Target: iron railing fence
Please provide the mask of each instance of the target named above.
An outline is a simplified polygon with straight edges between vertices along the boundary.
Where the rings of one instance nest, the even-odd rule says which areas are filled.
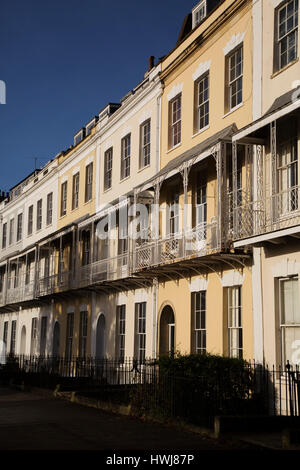
[[[81,267],[79,269],[79,286],[82,287],[105,281],[111,281],[115,280],[122,279],[129,276],[130,272],[130,257],[128,251],[114,257],[103,259]]]
[[[270,367],[255,363],[246,363],[242,367],[230,369],[203,371],[195,376],[188,372],[174,373],[159,366],[157,360],[147,359],[140,361],[130,358],[117,359],[85,357],[87,358],[73,357],[69,358],[53,356],[31,356],[19,355],[1,359],[0,378],[8,374],[13,374],[21,380],[33,380],[35,384],[64,384],[75,390],[82,387],[106,400],[110,400],[117,395],[119,401],[130,401],[133,407],[146,413],[157,413],[172,417],[181,417],[188,420],[209,421],[217,414],[248,415],[269,415],[300,416],[300,366]]]
[[[233,197],[233,193],[229,194],[229,198],[231,210],[229,218],[230,222],[229,234],[235,239],[240,239],[260,235],[274,231],[292,227],[300,224],[300,186],[295,186],[267,197],[263,199],[255,201],[250,200],[246,194],[240,194],[236,206],[234,206]]]
[[[220,235],[218,231],[218,223],[217,221],[210,223],[202,223],[191,229],[167,236],[158,240],[148,242],[136,247],[133,259],[133,270],[138,271],[143,269],[187,259],[204,256],[220,249],[221,245]]]

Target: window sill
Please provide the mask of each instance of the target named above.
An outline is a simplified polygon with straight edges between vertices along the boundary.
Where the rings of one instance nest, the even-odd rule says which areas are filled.
[[[193,133],[192,138],[194,138],[201,134],[210,128],[210,125],[208,125],[199,130],[194,134]]]
[[[120,179],[120,183],[121,183],[129,179],[130,177],[130,175],[122,179]]]
[[[285,71],[289,68],[296,64],[299,60],[299,58],[296,59],[288,64],[286,66],[279,70],[273,73],[270,77],[272,79],[276,77],[280,74]]]
[[[223,114],[223,119],[225,118],[237,110],[242,107],[244,103],[242,101],[241,103],[233,108],[224,115]]]
[[[148,168],[151,166],[150,163],[149,164],[144,166],[140,168],[139,169],[137,173],[139,173]]]
[[[167,154],[171,152],[176,149],[182,145],[181,141],[180,143],[176,145],[169,149],[166,153]]]
[[[112,188],[112,186],[111,186],[108,188],[103,190],[103,194],[105,194],[109,192]]]
[[[59,218],[60,220],[66,217],[67,216],[67,212],[66,214],[60,216]]]

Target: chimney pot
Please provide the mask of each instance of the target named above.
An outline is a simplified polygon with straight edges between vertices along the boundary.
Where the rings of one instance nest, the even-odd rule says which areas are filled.
[[[150,56],[149,59],[149,67],[148,71],[150,72],[154,66],[154,61],[155,57],[154,56]]]

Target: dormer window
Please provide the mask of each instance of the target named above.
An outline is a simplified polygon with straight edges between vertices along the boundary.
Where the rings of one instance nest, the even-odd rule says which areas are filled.
[[[87,124],[85,128],[85,135],[88,136],[91,132],[91,131],[95,126],[97,122],[98,118],[99,117],[95,117],[88,123]]]
[[[85,136],[85,130],[84,128],[82,129],[76,134],[75,133],[74,140],[74,146],[78,145],[83,139]]]
[[[202,0],[192,11],[192,15],[193,21],[192,25],[193,29],[198,26],[205,17],[206,17],[207,13],[207,2],[206,0]]]

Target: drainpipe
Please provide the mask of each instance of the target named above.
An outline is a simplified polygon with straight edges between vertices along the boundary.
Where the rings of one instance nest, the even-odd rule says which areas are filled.
[[[158,303],[158,279],[154,277],[152,286],[153,292],[153,321],[152,342],[152,358],[156,358],[157,348],[157,323]]]
[[[163,84],[161,90],[157,98],[157,108],[156,129],[156,167],[155,171],[158,172],[160,171],[160,160],[161,156],[160,152],[161,140],[161,135],[160,131],[161,127],[161,99],[163,92]]]
[[[262,364],[264,360],[264,335],[263,312],[263,300],[262,277],[262,267],[261,252],[262,248],[258,247],[253,247],[253,256],[252,279],[252,287],[253,319],[253,330],[254,336],[253,340],[254,344],[254,358],[256,362]]]

